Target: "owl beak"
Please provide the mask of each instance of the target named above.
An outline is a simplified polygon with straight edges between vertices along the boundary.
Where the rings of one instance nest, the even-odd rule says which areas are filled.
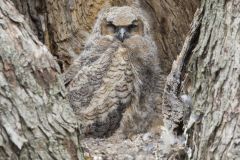
[[[117,37],[122,43],[124,40],[127,36],[126,35],[127,29],[122,27],[118,30]]]

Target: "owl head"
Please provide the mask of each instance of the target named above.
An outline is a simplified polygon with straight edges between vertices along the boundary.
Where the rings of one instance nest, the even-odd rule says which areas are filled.
[[[138,9],[134,7],[126,6],[122,6],[124,7],[113,7],[106,9],[102,10],[93,29],[93,32],[98,34],[100,36],[106,36],[114,38],[120,41],[120,42],[124,42],[126,40],[135,36],[138,36],[143,37],[148,35],[149,33],[150,28],[145,13],[143,13],[143,11]]]
[[[114,7],[106,8],[99,12],[97,19],[92,32],[86,43],[85,48],[88,52],[85,52],[81,55],[101,55],[107,48],[116,46],[119,47],[127,48],[131,62],[135,63],[143,68],[146,66],[156,68],[159,64],[159,59],[156,45],[151,35],[151,30],[149,20],[150,19],[146,13],[141,9],[136,7],[130,6],[123,6],[119,7]],[[91,53],[92,48],[97,48],[97,51]]]

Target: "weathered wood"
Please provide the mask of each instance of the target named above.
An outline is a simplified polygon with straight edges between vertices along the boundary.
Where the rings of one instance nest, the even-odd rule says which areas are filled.
[[[195,32],[196,38],[194,43],[187,38],[184,46],[188,46],[188,50],[183,49],[178,59],[173,65],[172,71],[167,80],[163,108],[165,105],[165,126],[167,130],[171,135],[170,137],[174,143],[170,144],[170,148],[165,155],[171,156],[166,159],[172,159],[171,155],[177,156],[184,155],[189,159],[197,160],[214,159],[221,159],[225,160],[234,159],[239,159],[239,152],[240,148],[239,139],[240,132],[239,120],[240,98],[240,70],[239,66],[240,62],[240,53],[239,55],[240,43],[239,39],[240,33],[240,5],[239,1],[217,1],[203,0],[200,9],[202,13],[199,31],[192,28],[189,36]],[[181,105],[182,102],[179,97],[182,91],[189,94],[192,98],[192,106],[190,119],[188,116],[188,123],[184,126],[180,126],[178,119],[184,121],[184,105]],[[174,134],[175,129],[180,127],[180,135]],[[196,18],[193,24],[197,22]]]
[[[77,123],[73,112],[65,96],[65,91],[59,78],[60,69],[57,63],[46,47],[35,36],[21,14],[15,8],[11,1],[7,0],[0,0],[0,160],[15,159],[32,159],[37,160],[43,159],[47,160],[54,159],[81,159],[80,145],[78,140]]]
[[[190,57],[192,53],[192,49],[194,48],[197,43],[201,21],[201,13],[203,12],[198,10],[195,15],[195,18],[191,27],[191,31],[189,32],[184,44],[181,52],[173,63],[171,72],[170,73],[167,78],[164,91],[163,99],[162,112],[164,116],[165,126],[168,129],[175,135],[179,135],[183,134],[183,130],[184,118],[186,113],[188,109],[186,105],[184,103],[185,100],[181,97],[185,94],[190,94],[183,90],[182,89],[183,85],[189,85],[181,81],[189,77],[187,77],[186,69],[187,69],[185,64],[188,64],[189,58]]]
[[[14,0],[20,11],[25,15],[25,20],[13,7],[9,0],[0,0],[0,107],[0,159],[80,159],[81,155],[78,137],[77,123],[71,108],[64,96],[65,92],[58,77],[60,70],[56,62],[45,46],[37,39],[27,24],[27,21],[40,40],[46,44],[61,63],[63,71],[71,61],[75,57],[81,52],[85,39],[90,31],[96,16],[101,7],[107,5],[117,5],[132,4],[134,1],[112,1],[107,4],[101,0],[81,1],[29,1]],[[168,149],[168,159],[180,157],[186,157],[190,159],[239,159],[240,141],[239,135],[240,85],[240,53],[240,36],[240,11],[239,0],[226,1],[202,0],[200,10],[201,15],[195,20],[178,59],[174,64],[166,85],[164,101],[165,112],[178,111],[173,114],[166,114],[165,124],[170,136],[173,140]],[[185,35],[188,29],[188,22],[191,21],[191,16],[198,2],[186,1],[174,1],[170,2],[149,0],[151,1],[141,1],[140,5],[153,16],[154,31],[164,66],[168,71],[171,62],[179,52]],[[187,94],[192,97],[191,117],[185,117],[185,105],[180,93]],[[197,112],[204,113],[200,119]],[[28,4],[33,10],[27,8]]]
[[[199,34],[199,32],[202,16],[202,11],[198,10],[195,14],[195,17],[191,26],[191,29],[184,43],[183,48],[181,52],[173,63],[171,71],[167,78],[164,90],[163,98],[162,111],[164,119],[163,118],[164,123],[164,127],[161,138],[162,140],[161,149],[161,153],[160,157],[163,159],[188,159],[186,141],[187,143],[187,137],[186,133],[191,126],[198,120],[199,116],[192,112],[191,119],[190,115],[193,108],[192,107],[192,103],[191,98],[184,87],[190,84],[184,83],[188,78],[186,71],[186,63],[187,65],[192,53],[192,49],[196,46]]]
[[[240,107],[240,52],[240,0],[235,0],[231,1],[225,0],[218,1],[204,0],[200,6],[204,10],[198,43],[194,50],[188,66],[188,70],[191,81],[191,88],[187,88],[192,95],[194,109],[199,110],[204,113],[203,117],[200,123],[194,128],[190,146],[193,150],[191,159],[221,159],[225,160],[234,159],[239,159],[240,155],[239,151],[240,149],[240,125],[239,113]]]

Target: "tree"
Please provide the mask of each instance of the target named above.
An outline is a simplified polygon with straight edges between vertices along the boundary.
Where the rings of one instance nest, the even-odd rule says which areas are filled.
[[[240,69],[239,65],[240,57],[239,51],[240,43],[239,39],[240,33],[239,29],[240,17],[240,8],[239,1],[218,1],[202,0],[200,9],[197,12],[193,21],[191,30],[186,40],[182,50],[178,58],[173,64],[172,70],[168,77],[166,84],[163,108],[165,112],[165,126],[170,129],[176,140],[182,135],[189,137],[186,144],[177,143],[184,148],[178,147],[177,152],[183,151],[185,154],[187,149],[189,159],[239,159],[239,152],[240,148],[239,139],[239,119],[240,97]],[[185,115],[186,106],[182,105],[180,98],[181,92],[189,94],[192,98],[191,116],[190,117],[184,133],[184,129],[182,125],[186,119]],[[167,154],[170,156],[175,154]]]
[[[14,160],[19,159],[81,159],[82,156],[78,139],[77,123],[72,110],[65,96],[66,93],[59,79],[59,75],[60,69],[53,57],[47,49],[34,35],[22,15],[19,14],[10,1],[4,1],[0,0],[0,7],[0,72],[0,128],[0,159],[5,160],[10,159]]]
[[[12,0],[16,7],[25,18],[17,11],[10,0],[0,0],[0,105],[0,159],[83,159],[79,138],[80,134],[77,121],[66,97],[66,92],[59,77],[60,73],[65,70],[82,49],[86,38],[101,7],[108,5],[119,5],[134,4],[135,0],[93,0],[87,1],[77,0],[61,1],[19,0]],[[163,107],[165,127],[173,133],[173,140],[188,136],[187,143],[171,144],[170,148],[165,155],[165,159],[187,157],[191,159],[238,159],[240,147],[239,142],[240,72],[239,64],[240,60],[239,26],[240,22],[240,4],[238,0],[202,0],[184,44],[183,43],[195,10],[198,5],[198,1],[181,1],[174,0],[170,2],[153,0],[144,0],[140,2],[140,6],[150,13],[154,27],[155,37],[162,60],[161,64],[166,74],[171,70],[167,80],[165,90]],[[188,94],[192,100],[192,108],[187,109],[181,98],[181,94]],[[171,68],[171,64],[180,51],[179,55]],[[192,112],[190,118],[188,112]]]

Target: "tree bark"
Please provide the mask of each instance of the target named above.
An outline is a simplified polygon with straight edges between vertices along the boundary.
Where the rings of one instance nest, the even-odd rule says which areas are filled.
[[[29,159],[40,160],[63,159],[61,160],[72,159],[81,159],[82,156],[78,139],[77,121],[71,108],[65,96],[66,92],[62,86],[59,76],[60,69],[54,58],[43,44],[36,38],[21,14],[15,9],[11,1],[7,0],[0,0],[0,160],[6,160]]]
[[[10,0],[0,1],[0,71],[0,107],[0,134],[0,159],[83,159],[80,144],[78,126],[75,116],[65,96],[66,92],[59,78],[60,71],[65,69],[80,52],[83,48],[85,39],[90,32],[98,12],[104,5],[131,5],[136,2],[133,0],[120,1],[116,0],[108,1],[67,1],[52,1],[48,0],[44,1],[32,0],[12,0],[19,11],[17,11]],[[51,55],[48,49],[58,58],[56,59]],[[145,2],[141,4],[144,9],[144,5]],[[184,24],[187,29],[188,24]],[[186,33],[179,33],[183,35]],[[24,15],[23,17],[19,12]]]
[[[240,105],[240,42],[240,0],[235,0],[229,1],[225,0],[219,1],[213,1],[207,0],[201,2],[202,10],[204,11],[202,19],[199,38],[197,46],[194,48],[192,57],[191,57],[188,69],[192,80],[191,88],[188,89],[192,95],[194,108],[195,110],[199,110],[203,113],[203,117],[200,123],[196,125],[193,131],[192,140],[193,154],[191,159],[239,159],[240,155],[239,151],[240,149],[240,121],[239,117]]]
[[[217,1],[203,0],[199,11],[194,20],[191,31],[185,42],[183,49],[178,58],[174,63],[171,73],[168,77],[165,89],[163,107],[165,127],[171,134],[176,143],[169,144],[173,147],[166,151],[165,158],[167,159],[183,157],[196,160],[217,159],[229,160],[230,159],[239,159],[240,155],[239,152],[240,148],[239,139],[240,128],[239,124],[240,96],[240,53],[239,55],[240,43],[239,39],[240,33],[240,2],[236,0],[230,1]],[[185,115],[187,107],[181,97],[184,93],[192,96],[192,108],[189,108],[191,113],[190,117]],[[182,137],[186,138],[183,141]]]
[[[136,1],[131,0],[119,1],[120,0],[63,1],[13,0],[19,11],[24,14],[25,18],[14,8],[10,0],[0,0],[0,110],[0,159],[82,159],[82,155],[79,140],[78,124],[65,96],[66,93],[59,78],[61,70],[65,70],[72,60],[81,52],[86,38],[89,33],[99,10],[106,5],[118,5],[131,4]],[[161,144],[165,150],[162,159],[218,159],[239,159],[240,141],[239,135],[240,129],[239,124],[240,102],[240,32],[240,0],[202,0],[200,8],[196,14],[189,33],[182,48],[181,47],[194,11],[198,5],[198,1],[172,1],[168,3],[164,0],[158,1],[151,0],[149,1],[141,1],[140,6],[150,13],[155,34],[155,39],[158,44],[159,53],[163,60],[163,67],[168,72],[171,63],[181,49],[181,53],[173,64],[172,70],[168,77],[165,88],[163,108],[165,127],[169,136],[173,139],[173,143],[169,142],[167,149],[166,144],[167,138],[163,139],[165,144]],[[51,55],[48,49],[56,56],[57,60]],[[188,97],[192,97],[190,103]],[[188,15],[186,19],[183,15]]]

